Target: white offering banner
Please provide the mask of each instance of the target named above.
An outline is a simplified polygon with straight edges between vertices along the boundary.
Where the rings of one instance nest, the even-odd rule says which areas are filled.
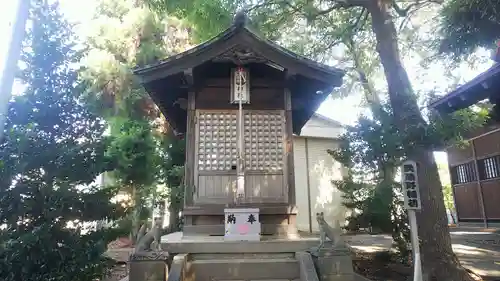
[[[259,219],[259,208],[233,208],[231,209],[224,209],[225,215],[225,231],[224,240],[229,241],[260,241],[261,225]]]

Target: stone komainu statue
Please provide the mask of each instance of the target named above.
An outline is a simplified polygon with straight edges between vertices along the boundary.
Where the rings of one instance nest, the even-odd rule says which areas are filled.
[[[157,251],[161,251],[161,242],[162,222],[160,218],[156,218],[153,225],[152,229],[146,233],[146,224],[142,225],[137,235],[137,240],[136,246],[134,251],[137,252],[151,251],[153,250]],[[151,247],[154,241],[154,248]]]
[[[341,236],[341,229],[340,224],[338,220],[335,221],[335,228],[333,228],[325,221],[323,212],[319,213],[316,213],[316,219],[318,223],[320,232],[320,243],[317,249],[318,252],[322,247],[323,247],[327,237],[329,239],[333,242],[333,247],[343,246],[345,245],[343,240]]]

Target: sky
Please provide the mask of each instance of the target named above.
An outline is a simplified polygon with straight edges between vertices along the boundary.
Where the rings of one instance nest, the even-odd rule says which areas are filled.
[[[360,94],[341,99],[335,99],[329,98],[318,108],[318,113],[338,121],[344,124],[353,124],[362,111]],[[415,59],[410,59],[405,62],[406,69],[412,81],[416,78],[424,79],[425,83],[414,85],[415,88],[438,88],[443,84],[444,78],[442,68],[436,67],[425,73],[421,73]],[[81,1],[75,0],[60,0],[62,10],[69,20],[78,23],[84,23],[90,19],[97,0],[86,0],[84,5]],[[4,0],[0,12],[0,38],[11,38],[11,24],[16,11],[18,0]],[[466,64],[458,70],[463,82],[471,79],[478,74],[486,69],[489,65],[485,63],[474,68]],[[0,41],[0,66],[2,71],[4,66],[5,56],[10,39]],[[436,160],[440,163],[446,163],[447,159],[445,153],[436,153]]]

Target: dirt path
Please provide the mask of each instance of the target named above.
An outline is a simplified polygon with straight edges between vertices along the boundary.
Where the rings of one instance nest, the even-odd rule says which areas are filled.
[[[454,250],[461,262],[463,266],[475,273],[487,279],[500,279],[500,234],[493,232],[485,232],[478,229],[457,229],[451,230],[452,245]],[[346,242],[353,248],[359,251],[368,253],[372,252],[385,251],[391,248],[392,238],[390,235],[380,235],[358,234],[359,235],[346,236]]]

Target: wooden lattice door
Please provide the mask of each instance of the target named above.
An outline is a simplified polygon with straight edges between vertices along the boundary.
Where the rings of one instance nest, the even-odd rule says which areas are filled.
[[[195,180],[196,190],[195,203],[229,203],[234,201],[236,188],[236,167],[238,160],[238,111],[233,110],[223,111],[216,111],[198,110],[197,114],[196,147],[196,157]],[[283,147],[284,123],[284,115],[282,111],[260,111],[244,110],[244,159],[245,181],[245,196],[242,202],[251,203],[278,202],[286,202],[287,195],[284,179],[284,151]]]
[[[207,203],[228,203],[232,196],[235,185],[236,177],[237,153],[237,112],[233,111],[197,111],[196,156],[197,167],[195,168],[196,202]]]
[[[287,194],[285,189],[284,174],[284,134],[285,126],[284,111],[275,110],[261,111],[249,110],[244,112],[245,173],[245,202],[252,202],[260,203],[271,202],[286,202]]]

